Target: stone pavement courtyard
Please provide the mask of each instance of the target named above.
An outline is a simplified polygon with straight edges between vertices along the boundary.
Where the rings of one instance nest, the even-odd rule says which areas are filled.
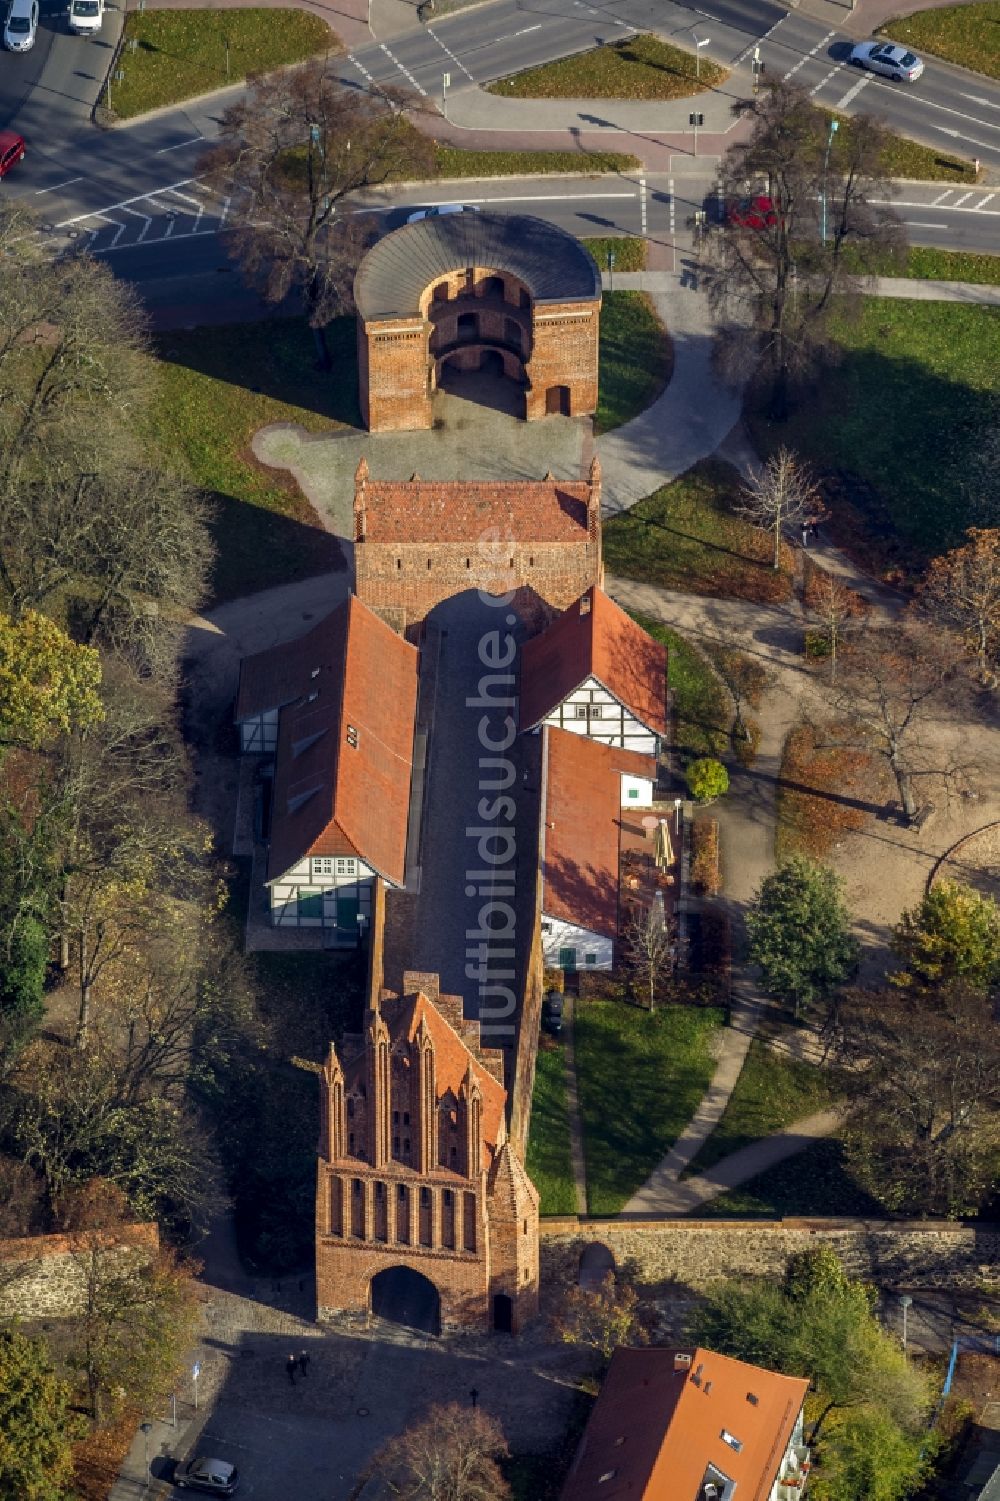
[[[251,446],[257,459],[271,467],[288,469],[332,532],[348,538],[353,536],[354,475],[361,457],[367,458],[374,480],[408,480],[416,472],[423,480],[510,481],[542,479],[549,470],[558,479],[577,482],[584,477],[593,453],[590,417],[551,416],[527,424],[516,415],[518,392],[510,381],[488,374],[464,374],[454,388],[438,391],[434,401],[434,428],[425,431],[373,434],[360,430],[312,436],[296,425],[274,425],[258,431]]]

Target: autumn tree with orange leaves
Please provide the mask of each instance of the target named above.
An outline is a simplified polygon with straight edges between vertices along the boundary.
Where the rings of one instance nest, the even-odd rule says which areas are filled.
[[[957,631],[976,660],[980,677],[984,683],[991,680],[991,667],[1000,639],[1000,529],[969,528],[966,543],[931,562],[919,592],[919,601],[923,609],[937,620]]]

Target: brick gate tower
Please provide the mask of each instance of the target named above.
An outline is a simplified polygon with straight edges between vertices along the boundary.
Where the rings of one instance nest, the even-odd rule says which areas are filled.
[[[321,1078],[321,1134],[318,1170],[316,1257],[318,1319],[345,1313],[384,1312],[412,1299],[434,1310],[433,1324],[443,1329],[468,1328],[515,1332],[538,1311],[538,1196],[506,1135],[502,1052],[480,1047],[479,1023],[463,1019],[461,997],[440,995],[438,976],[409,972],[399,997],[383,990],[367,1011],[363,1035],[345,1035],[338,1053],[332,1044]]]

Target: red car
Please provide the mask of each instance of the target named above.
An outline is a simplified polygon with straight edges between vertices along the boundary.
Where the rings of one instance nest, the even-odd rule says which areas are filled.
[[[4,177],[15,165],[21,161],[25,153],[25,142],[23,137],[11,130],[0,130],[0,178]]]
[[[729,205],[727,216],[730,225],[758,230],[772,227],[778,223],[778,215],[771,197],[766,195],[755,195],[740,200]]]

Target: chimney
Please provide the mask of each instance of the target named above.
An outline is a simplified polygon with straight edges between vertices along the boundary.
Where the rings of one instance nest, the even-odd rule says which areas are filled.
[[[358,464],[355,475],[355,486],[353,510],[354,518],[354,542],[364,542],[366,534],[366,494],[370,476],[369,466],[366,459],[363,455]]]
[[[692,1355],[689,1353],[676,1352],[674,1356],[674,1371],[677,1372],[689,1370],[692,1363]]]

